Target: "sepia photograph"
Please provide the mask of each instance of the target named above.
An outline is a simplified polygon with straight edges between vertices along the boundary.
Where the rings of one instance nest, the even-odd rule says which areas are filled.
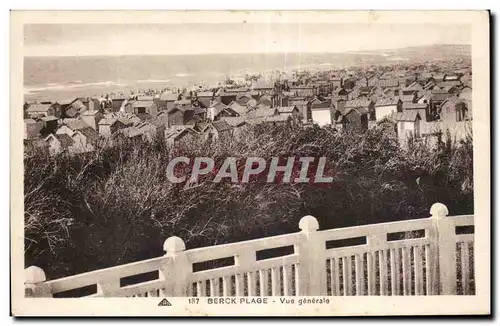
[[[19,140],[12,163],[17,185],[11,196],[18,202],[11,212],[13,275],[12,295],[20,296],[14,315],[56,313],[58,304],[77,304],[106,305],[92,298],[125,299],[129,306],[146,301],[153,314],[226,315],[230,309],[254,309],[249,315],[343,315],[339,301],[346,299],[361,310],[363,299],[399,301],[404,297],[417,298],[437,310],[443,297],[481,304],[471,305],[472,313],[487,313],[489,308],[489,20],[488,12],[214,12],[41,12],[13,11],[11,36],[12,78],[12,141]]]

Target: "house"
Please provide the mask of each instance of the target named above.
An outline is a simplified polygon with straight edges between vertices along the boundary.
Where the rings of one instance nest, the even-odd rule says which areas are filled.
[[[226,136],[230,136],[233,130],[233,126],[232,126],[227,122],[224,120],[220,120],[218,121],[214,121],[205,129],[204,134],[205,139],[210,140],[216,140],[221,138],[222,137]]]
[[[297,96],[301,97],[305,97],[314,96],[314,87],[311,85],[297,85],[295,86],[291,86],[290,88],[290,92],[294,93]]]
[[[418,112],[420,117],[421,117],[422,121],[430,121],[432,120],[431,115],[431,113],[429,109],[429,104],[427,103],[421,103],[403,102],[403,112],[406,111],[414,111]]]
[[[200,133],[194,130],[192,126],[178,125],[173,125],[165,130],[165,138],[169,146],[173,146],[176,143],[188,142],[186,143],[192,142],[195,138],[199,137]]]
[[[397,125],[397,137],[402,141],[403,141],[411,137],[415,137],[416,138],[420,137],[420,124],[421,118],[417,110],[408,110],[403,112],[397,112],[392,115],[392,118],[396,121]]]
[[[67,106],[62,114],[62,118],[78,118],[80,114],[84,112],[88,109],[81,100],[77,99],[75,99]]]
[[[414,94],[409,94],[400,96],[401,101],[404,103],[408,102],[409,103],[416,103],[417,101],[417,93],[415,92],[412,93]]]
[[[135,100],[137,101],[130,102],[132,110],[130,113],[132,113],[136,115],[142,114],[146,114],[146,113],[153,117],[155,117],[157,113],[157,109],[156,105],[153,100],[144,100],[146,101],[139,100]]]
[[[81,120],[74,119],[65,119],[62,124],[56,132],[56,135],[65,134],[71,137],[73,139],[74,134],[78,134],[77,138],[79,142],[74,142],[75,147],[69,151],[75,152],[79,152],[91,150],[91,145],[95,145],[98,140],[99,136],[98,132],[88,125]]]
[[[399,80],[395,78],[385,78],[379,80],[378,85],[379,86],[385,89],[386,88],[391,88],[396,89],[394,88],[399,88]]]
[[[454,97],[448,99],[443,102],[438,111],[440,121],[451,122],[462,122],[467,120],[471,120],[473,112],[469,111],[469,106],[467,100],[458,97]]]
[[[220,102],[226,105],[228,105],[232,102],[235,101],[238,95],[238,93],[236,92],[228,92],[223,90],[223,91],[219,93],[219,98]]]
[[[350,108],[346,108],[341,114],[338,110],[335,115],[335,126],[340,128],[344,130],[368,130],[368,116],[369,112],[367,108],[364,107]]]
[[[264,118],[280,114],[276,108],[266,108],[262,107],[264,108],[258,108],[248,111],[246,117],[249,119],[255,119]]]
[[[227,107],[228,106],[224,104],[219,101],[216,101],[212,103],[212,105],[207,108],[207,118],[211,120],[215,120],[218,115],[219,117],[220,112],[224,111]]]
[[[402,112],[402,101],[397,98],[382,98],[375,101],[374,108],[370,115],[370,120],[377,121],[396,112]]]
[[[88,128],[93,129],[82,120],[78,119],[71,119],[67,118],[69,119],[63,119],[61,126],[57,129],[56,134],[67,134],[71,137],[76,131]]]
[[[236,102],[237,101],[232,101],[227,107],[225,110],[227,111],[228,110],[232,111],[232,115],[231,113],[230,116],[242,116],[246,114],[247,108],[246,106],[243,106]]]
[[[70,147],[74,144],[74,141],[69,135],[65,134],[49,134],[44,140],[44,142],[48,145],[49,149],[49,152],[53,155],[58,154],[64,152],[68,152]]]
[[[196,97],[199,102],[206,108],[207,108],[211,105],[215,98],[214,96],[214,92],[210,91],[202,91],[204,92],[200,92],[196,93]]]
[[[44,104],[36,102],[33,103],[28,105],[27,109],[26,109],[25,113],[27,117],[32,119],[44,117],[49,116],[54,116],[56,115],[56,111],[52,103],[48,103]]]
[[[127,127],[131,125],[132,123],[127,121],[123,121],[119,119],[111,117],[107,118],[104,118],[99,121],[98,126],[98,130],[100,135],[105,136],[109,136],[116,133],[118,131]]]
[[[245,117],[225,117],[221,118],[221,121],[224,121],[234,128],[239,128],[244,126],[248,126],[249,124]]]
[[[359,99],[345,101],[343,106],[345,109],[360,108],[364,108],[368,110],[369,111],[373,111],[375,102],[369,99],[361,98]]]
[[[119,111],[121,107],[123,102],[127,100],[127,99],[125,96],[121,95],[117,95],[115,96],[111,96],[110,99],[111,102],[110,109],[113,112],[117,112]]]
[[[135,126],[130,126],[119,130],[117,133],[117,134],[121,135],[126,138],[131,140],[138,141],[143,139],[143,134],[141,130],[140,130]]]
[[[80,115],[80,119],[84,121],[84,122],[95,130],[98,130],[98,125],[100,120],[104,118],[104,114],[102,112],[94,110],[87,110]]]
[[[78,130],[71,136],[73,143],[67,150],[71,153],[83,153],[93,151],[97,142],[98,138],[98,134],[94,130],[90,128]]]
[[[164,103],[163,106],[163,107],[165,110],[169,110],[173,108],[175,106],[174,103],[174,102],[178,100],[179,96],[179,94],[177,94],[169,92],[164,92],[160,97],[160,103]]]
[[[334,89],[337,88],[341,88],[343,87],[343,83],[344,79],[342,76],[332,75],[331,75],[328,81],[332,85]]]
[[[147,121],[137,125],[137,129],[140,131],[143,136],[143,139],[152,142],[159,135],[163,135],[165,131],[166,127],[165,123],[163,121],[159,120],[153,120],[151,121]]]
[[[194,115],[194,111],[193,107],[189,106],[179,105],[180,106],[176,106],[169,110],[167,110],[168,117],[167,119],[168,123],[168,127],[170,127],[174,125],[185,125],[188,121],[192,119]]]
[[[318,126],[323,126],[332,124],[332,120],[331,113],[332,108],[331,101],[323,101],[325,102],[317,103],[312,103],[310,109],[311,115],[311,119],[314,123],[320,125]]]
[[[24,119],[24,139],[31,139],[38,138],[43,127],[43,122],[39,121],[36,121],[32,119]]]
[[[274,85],[272,83],[266,82],[262,80],[257,80],[259,81],[252,81],[252,85],[251,87],[253,91],[261,92],[270,92],[274,89]]]
[[[57,117],[53,116],[49,116],[45,117],[42,117],[38,122],[42,127],[41,131],[40,129],[40,134],[44,137],[48,135],[48,134],[55,133],[58,128],[58,123],[59,119]]]
[[[279,115],[285,116],[289,116],[294,120],[298,121],[302,120],[302,115],[298,108],[295,106],[290,106],[286,107],[278,107],[277,110]]]

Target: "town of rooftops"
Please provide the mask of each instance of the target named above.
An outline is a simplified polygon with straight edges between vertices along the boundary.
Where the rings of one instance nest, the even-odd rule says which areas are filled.
[[[466,135],[466,127],[472,119],[472,73],[469,59],[456,59],[447,61],[409,62],[403,64],[360,66],[344,69],[297,70],[287,73],[275,70],[253,75],[248,74],[240,78],[229,78],[213,86],[194,85],[187,89],[168,88],[133,91],[129,94],[111,93],[93,97],[79,97],[69,101],[37,101],[24,103],[24,139],[25,149],[46,148],[53,156],[62,153],[76,154],[95,151],[103,142],[112,147],[120,138],[136,141],[154,141],[161,136],[169,147],[196,139],[204,141],[217,141],[223,137],[243,138],[248,137],[248,129],[260,124],[283,125],[289,124],[302,128],[309,128],[315,125],[330,129],[340,135],[349,129],[358,132],[379,127],[404,145],[408,138],[437,141],[440,137],[438,130],[451,130],[457,140]],[[320,161],[316,157],[313,168],[318,172],[318,182],[323,180]],[[250,179],[255,170],[244,162],[248,168],[240,178]],[[194,174],[204,175],[204,166],[200,165]],[[183,159],[171,168],[176,169],[187,163]],[[227,177],[232,178],[230,159],[227,168]],[[272,159],[265,168],[271,172]],[[293,165],[296,173],[299,169],[295,161]],[[189,162],[190,167],[196,168],[195,162]]]

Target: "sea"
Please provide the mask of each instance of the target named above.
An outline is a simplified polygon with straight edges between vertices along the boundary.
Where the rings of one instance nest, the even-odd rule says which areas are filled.
[[[231,54],[123,56],[51,57],[24,57],[24,93],[25,101],[68,101],[77,97],[90,97],[116,93],[130,94],[131,91],[136,92],[152,89],[158,90],[184,88],[200,85],[213,86],[229,77],[241,77],[247,74],[263,73],[272,70],[278,70],[288,72],[299,69],[329,69],[346,68],[356,65],[370,65],[388,63],[405,60],[404,58],[392,58],[386,55],[377,53],[275,53],[271,54]]]

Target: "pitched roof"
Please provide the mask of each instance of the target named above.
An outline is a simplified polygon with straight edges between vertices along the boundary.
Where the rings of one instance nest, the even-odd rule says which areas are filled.
[[[221,121],[226,121],[230,126],[235,127],[237,127],[246,124],[246,121],[244,117],[223,117],[222,116]]]
[[[184,132],[191,132],[197,134],[199,133],[197,131],[193,129],[193,126],[185,125],[174,125],[167,129],[166,128],[165,134],[166,138],[169,138],[174,137],[174,139],[180,135]]]
[[[147,108],[151,107],[155,105],[153,100],[149,101],[150,100],[146,101],[138,100],[132,102],[132,107],[135,108],[140,108],[142,107]]]
[[[278,107],[277,109],[279,114],[290,113],[291,113],[297,108],[294,106],[290,106],[286,107]]]
[[[79,130],[86,128],[92,128],[82,120],[78,119],[64,119],[63,121],[63,125],[65,125],[70,129],[74,131]]]
[[[132,126],[120,130],[118,131],[127,137],[130,138],[142,135],[142,133],[137,127],[133,126]]]
[[[146,113],[138,113],[136,116],[142,121],[152,120],[153,118],[150,114]]]
[[[391,79],[380,79],[378,85],[382,87],[395,87],[399,86],[399,80],[394,78],[389,78]]]
[[[313,110],[317,109],[321,109],[330,108],[331,106],[331,101],[325,101],[321,102],[316,102],[312,103],[311,108]]]
[[[415,122],[416,120],[421,118],[417,110],[409,110],[408,111],[400,112],[395,112],[392,116],[393,119],[399,122]]]
[[[276,114],[276,112],[274,109],[266,108],[258,108],[254,110],[248,112],[247,115],[250,118],[258,118],[272,116]]]
[[[396,105],[398,103],[399,99],[395,98],[380,98],[379,100],[378,98],[375,104],[375,107],[384,106]]]
[[[408,103],[406,102],[411,102],[416,98],[415,94],[411,94],[413,95],[402,95],[400,98],[403,102]]]
[[[429,106],[428,105],[427,103],[418,103],[404,102],[403,105],[403,109],[407,110],[420,109],[425,109]]]
[[[82,133],[83,135],[87,137],[87,139],[91,140],[92,141],[96,140],[98,138],[98,134],[93,128],[89,127],[88,128],[84,128],[77,131],[78,132]]]
[[[240,115],[244,115],[245,114],[247,109],[246,107],[241,105],[234,101],[232,101],[228,106],[229,108]]]
[[[62,147],[66,148],[73,145],[74,143],[74,141],[69,135],[65,134],[51,134],[44,140],[46,141],[50,138],[54,137],[55,138],[60,142]]]
[[[46,112],[51,108],[52,104],[45,104],[37,103],[33,103],[27,108],[26,112]]]
[[[210,91],[202,91],[197,93],[197,97],[213,97],[214,93]]]
[[[215,129],[219,132],[228,131],[226,130],[231,130],[233,127],[224,120],[221,120],[217,121],[213,121],[212,124]]]
[[[44,121],[53,121],[58,120],[58,118],[54,116],[45,116],[47,117],[42,117],[41,120]]]
[[[165,92],[160,96],[160,100],[163,101],[176,101],[178,98],[179,94],[175,94],[170,92]]]
[[[346,101],[344,107],[347,108],[367,107],[370,105],[371,101],[367,99],[361,98],[362,99],[357,99]]]
[[[154,97],[152,96],[140,95],[142,96],[138,96],[137,99],[139,101],[153,101],[154,99]]]

